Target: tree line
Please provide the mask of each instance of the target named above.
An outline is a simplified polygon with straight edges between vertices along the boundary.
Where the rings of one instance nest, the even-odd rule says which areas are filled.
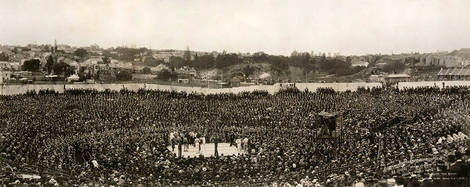
[[[223,52],[217,55],[208,54],[202,55],[193,55],[190,51],[186,51],[183,56],[171,56],[167,65],[172,69],[177,69],[184,66],[193,67],[197,70],[202,70],[214,68],[225,69],[231,66],[242,64],[259,63],[266,63],[271,65],[271,71],[275,72],[279,74],[286,73],[290,66],[302,68],[305,73],[313,71],[321,71],[329,74],[346,75],[357,73],[361,68],[352,68],[350,58],[327,58],[324,54],[320,56],[311,56],[308,52],[303,53],[294,51],[290,56],[276,55],[270,55],[263,52],[258,52],[248,56],[243,56],[237,53],[231,53]],[[111,53],[111,50],[105,50],[102,55],[124,61],[129,61],[133,62],[135,58],[140,57],[143,65],[154,66],[164,63],[162,59],[157,59],[152,56],[153,52],[149,49],[145,48],[120,48],[113,49],[116,53]],[[188,57],[192,54],[193,58]]]
[[[173,68],[179,68],[185,66],[193,67],[198,70],[210,69],[212,68],[225,69],[231,66],[242,64],[267,63],[271,65],[271,71],[280,74],[288,73],[288,70],[290,66],[302,68],[305,74],[312,71],[321,71],[329,74],[344,75],[354,74],[361,70],[361,68],[355,68],[351,67],[351,62],[340,58],[328,58],[324,56],[312,56],[308,53],[299,53],[295,55],[288,56],[276,55],[269,55],[262,52],[258,52],[248,57],[244,57],[235,53],[223,53],[216,56],[208,55],[195,56],[193,60],[186,60],[181,57],[171,57],[169,65]],[[249,72],[253,70],[249,69],[245,70]]]

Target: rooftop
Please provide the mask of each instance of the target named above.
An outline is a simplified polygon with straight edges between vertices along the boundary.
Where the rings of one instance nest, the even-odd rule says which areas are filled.
[[[445,76],[456,75],[461,76],[466,75],[466,76],[470,75],[470,68],[455,68],[451,69],[441,69],[438,73],[437,75],[440,76]]]
[[[386,78],[407,78],[411,77],[407,74],[390,74],[386,76],[384,77]]]

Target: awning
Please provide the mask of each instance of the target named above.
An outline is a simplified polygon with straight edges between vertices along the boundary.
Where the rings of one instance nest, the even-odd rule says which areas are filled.
[[[337,113],[329,113],[324,111],[320,111],[322,112],[318,113],[318,115],[326,117],[333,117],[337,115]]]

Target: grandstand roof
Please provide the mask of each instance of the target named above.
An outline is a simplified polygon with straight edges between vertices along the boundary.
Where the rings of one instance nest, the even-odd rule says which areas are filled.
[[[440,76],[470,76],[470,68],[454,68],[452,69],[441,69],[438,73],[437,75]]]
[[[407,74],[390,74],[385,77],[386,78],[407,78],[411,77]]]
[[[325,112],[324,110],[319,113],[317,114],[324,117],[333,117],[337,115],[337,113],[333,113]]]

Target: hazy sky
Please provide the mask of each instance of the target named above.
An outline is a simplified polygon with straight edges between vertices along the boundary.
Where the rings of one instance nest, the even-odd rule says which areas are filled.
[[[232,52],[249,52],[264,51],[271,54],[289,54],[293,51],[336,52],[347,54],[415,52],[432,52],[438,50],[452,50],[470,46],[470,0],[307,0],[303,1],[287,0],[161,0],[0,0],[0,44],[53,43],[55,38],[60,43],[82,46],[86,46],[95,43],[103,47],[135,44],[139,47],[151,47],[155,49],[185,49],[187,45],[193,50],[204,51],[225,50]]]

